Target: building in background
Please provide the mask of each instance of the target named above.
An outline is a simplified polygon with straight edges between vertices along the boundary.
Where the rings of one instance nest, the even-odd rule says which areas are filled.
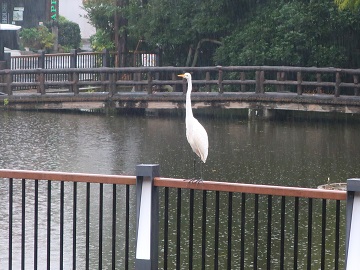
[[[59,0],[59,13],[62,17],[63,16],[69,20],[79,24],[80,29],[81,31],[81,35],[83,40],[89,39],[91,35],[95,34],[96,30],[95,29],[92,25],[88,23],[88,20],[83,16],[87,13],[82,9],[83,0]]]

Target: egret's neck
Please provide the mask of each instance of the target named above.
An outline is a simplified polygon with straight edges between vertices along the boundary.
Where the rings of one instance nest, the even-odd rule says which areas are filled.
[[[188,86],[186,96],[186,117],[193,116],[192,110],[191,99],[192,85],[191,81],[188,81]]]

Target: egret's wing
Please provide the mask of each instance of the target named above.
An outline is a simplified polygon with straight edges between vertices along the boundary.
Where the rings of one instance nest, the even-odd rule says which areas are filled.
[[[197,119],[193,118],[190,127],[186,127],[188,128],[187,133],[187,139],[193,150],[201,159],[205,164],[208,154],[208,136],[206,131],[204,127],[199,123]]]

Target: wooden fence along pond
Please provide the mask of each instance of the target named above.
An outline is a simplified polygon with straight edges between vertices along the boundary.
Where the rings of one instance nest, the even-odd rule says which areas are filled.
[[[192,99],[194,108],[203,108],[214,107],[239,109],[244,108],[353,113],[360,113],[359,79],[360,69],[317,68],[313,67],[261,66],[167,67],[132,67],[114,68],[110,67],[109,54],[101,53],[79,53],[75,54],[48,55],[42,54],[12,59],[11,69],[0,70],[0,99],[5,99],[7,107],[25,107],[39,109],[49,107],[49,102],[54,109],[65,108],[74,102],[84,102],[85,109],[90,107],[99,108],[110,106],[117,108],[154,108],[163,109],[180,108],[184,106],[185,98],[183,94],[186,90],[186,84],[176,75],[185,71],[193,73],[194,94]]]

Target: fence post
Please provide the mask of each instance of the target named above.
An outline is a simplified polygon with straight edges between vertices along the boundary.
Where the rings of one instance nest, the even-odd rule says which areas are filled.
[[[346,249],[345,266],[345,270],[358,269],[360,262],[359,250],[360,250],[360,178],[347,179],[347,193],[346,216]]]
[[[159,164],[141,164],[136,166],[136,187],[137,209],[136,251],[135,268],[137,270],[158,270],[158,249],[159,227],[159,207],[158,188],[153,185],[154,177],[159,176]]]
[[[335,77],[336,75],[335,81],[336,79],[335,86],[335,97],[339,97],[340,95],[340,89],[341,77],[339,72],[336,72],[336,73]]]
[[[221,67],[217,67],[219,68],[218,81],[219,93],[223,93],[224,92],[223,83],[223,69],[222,71]]]
[[[110,56],[109,51],[108,49],[104,49],[102,52],[102,67],[110,67]]]
[[[255,93],[264,93],[264,85],[265,75],[263,70],[257,70],[255,74],[256,76],[256,80]]]
[[[76,49],[71,49],[70,52],[70,68],[77,68],[77,55],[78,53]]]
[[[7,52],[5,54],[4,52],[5,67],[5,69],[11,69],[11,53]]]
[[[38,68],[43,69],[45,68],[45,51],[43,50],[39,50],[38,53],[39,54],[38,59]]]
[[[301,71],[298,71],[297,74],[297,93],[298,95],[302,95],[302,75]]]

